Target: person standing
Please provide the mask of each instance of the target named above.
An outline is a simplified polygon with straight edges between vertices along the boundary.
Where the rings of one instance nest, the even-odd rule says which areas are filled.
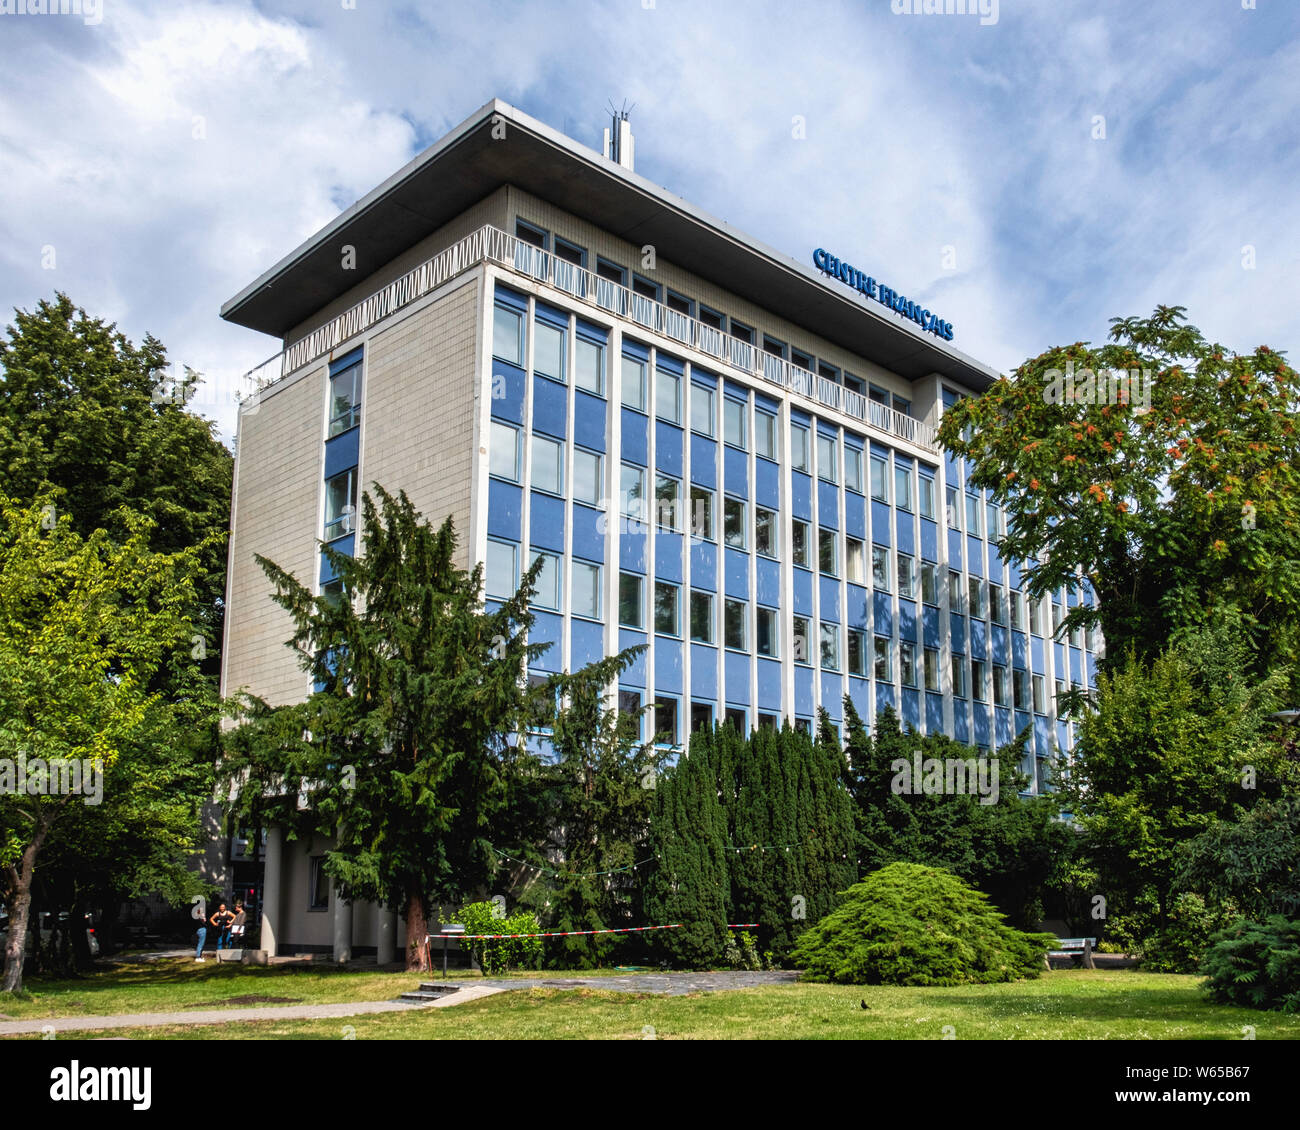
[[[196,962],[201,963],[206,962],[202,955],[205,943],[207,930],[206,922],[200,918],[198,924],[196,932],[197,937]]]
[[[235,906],[235,912],[230,931],[232,948],[242,948],[246,922],[246,912],[242,900],[237,900]]]
[[[218,954],[225,948],[230,945],[230,929],[236,916],[228,910],[224,902],[219,905],[218,909],[211,917],[210,922],[218,932],[217,948]]]

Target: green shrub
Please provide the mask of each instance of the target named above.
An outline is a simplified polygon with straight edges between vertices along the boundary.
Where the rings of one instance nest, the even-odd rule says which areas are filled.
[[[1202,895],[1192,892],[1184,892],[1178,896],[1170,913],[1170,922],[1149,940],[1144,948],[1142,968],[1155,972],[1182,973],[1196,973],[1211,939],[1217,931],[1223,929],[1238,916],[1231,908],[1225,909],[1209,908]]]
[[[537,968],[543,949],[543,939],[536,937],[518,937],[469,941],[471,956],[485,974],[494,974],[513,968]],[[467,904],[460,912],[458,920],[465,925],[467,934],[524,934],[540,932],[541,928],[537,918],[531,912],[520,911],[509,917],[496,917],[498,905],[489,901]]]
[[[1026,934],[1008,926],[986,896],[946,870],[907,863],[893,863],[873,873],[844,892],[839,906],[799,938],[791,959],[804,970],[804,979],[845,983],[919,986],[1001,982],[1036,976],[1043,970],[1045,953],[1057,942],[1051,934]]]
[[[1204,957],[1200,970],[1207,976],[1206,986],[1214,1001],[1252,1008],[1300,1013],[1300,921],[1290,921],[1279,915],[1272,915],[1262,922],[1240,919],[1213,937]]]

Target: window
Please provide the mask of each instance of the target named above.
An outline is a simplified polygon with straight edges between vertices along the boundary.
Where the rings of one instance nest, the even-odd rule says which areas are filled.
[[[497,305],[494,309],[493,344],[494,357],[519,367],[524,365],[524,323],[521,311],[503,305]]]
[[[598,256],[597,261],[596,274],[601,278],[620,285],[624,284],[626,276],[623,268]]]
[[[986,523],[987,535],[990,541],[996,542],[999,528],[999,509],[994,503],[990,502],[986,504]]]
[[[779,729],[779,719],[777,715],[765,713],[759,713],[757,716],[757,724],[759,729],[766,729],[775,730]]]
[[[817,467],[818,477],[825,481],[833,483],[838,482],[837,465],[837,440],[833,437],[827,436],[819,432],[817,438]]]
[[[838,576],[837,541],[835,530],[819,529],[819,568],[822,573],[828,576]]]
[[[330,903],[330,879],[324,868],[325,856],[317,856],[310,859],[310,881],[309,910],[328,910]]]
[[[532,461],[531,482],[532,488],[554,494],[563,494],[563,473],[564,469],[563,444],[535,433],[532,438]]]
[[[921,566],[921,598],[924,603],[931,605],[938,605],[937,587],[938,581],[938,568],[934,564],[923,562]]]
[[[734,728],[739,734],[743,735],[747,734],[746,725],[746,710],[739,708],[729,707],[724,710],[725,723]]]
[[[797,519],[792,521],[792,563],[805,568],[810,568],[810,547],[809,543],[810,529],[808,523]]]
[[[1040,714],[1045,714],[1045,684],[1043,675],[1034,674],[1031,681],[1032,691],[1032,704],[1034,712]]]
[[[791,425],[791,451],[790,455],[791,467],[796,470],[807,471],[809,455],[808,442],[808,429],[801,425]]]
[[[745,650],[747,646],[747,606],[744,602],[732,600],[724,600],[724,641],[726,648],[734,650]]]
[[[924,686],[927,691],[940,691],[939,669],[940,654],[937,649],[926,648],[923,652],[923,670]]]
[[[553,553],[534,550],[532,556],[533,562],[542,561],[542,567],[536,579],[536,594],[533,600],[534,606],[559,611],[561,596],[561,559]]]
[[[869,387],[869,391],[868,395],[870,400],[887,406],[889,403],[889,395],[887,391],[872,384]]]
[[[910,599],[914,597],[914,562],[912,557],[900,554],[897,558],[898,596]]]
[[[490,475],[518,483],[520,476],[520,434],[517,429],[493,420],[490,431]]]
[[[978,498],[971,495],[966,495],[966,530],[968,534],[979,537],[982,533],[981,526],[980,503]]]
[[[796,732],[809,736],[812,734],[812,724],[810,719],[796,717],[794,721],[794,728]]]
[[[921,516],[933,520],[935,516],[935,484],[933,479],[921,474],[918,479],[919,512]]]
[[[487,555],[485,565],[485,592],[486,596],[509,599],[514,596],[518,587],[517,556],[517,547],[510,543],[493,540],[487,542]]]
[[[681,382],[679,377],[662,369],[656,371],[656,413],[659,419],[680,425],[681,418],[680,397],[680,386]]]
[[[993,703],[997,706],[1006,706],[1006,669],[1001,666],[994,665],[991,670]]]
[[[688,317],[692,316],[694,308],[692,300],[671,290],[667,290],[665,294],[664,303],[669,309]]]
[[[1069,631],[1069,639],[1070,645],[1076,648],[1082,647],[1082,636],[1080,628],[1077,625]]]
[[[872,576],[873,586],[877,591],[888,592],[890,588],[889,581],[889,551],[887,547],[872,546]]]
[[[839,625],[822,621],[820,628],[820,651],[822,668],[829,671],[838,671],[840,667],[839,638]]]
[[[745,527],[746,521],[745,509],[746,505],[743,501],[728,498],[724,500],[724,542],[726,546],[744,550],[747,544]]]
[[[620,494],[620,512],[631,519],[644,520],[647,500],[646,493],[646,469],[625,463],[621,467]]]
[[[811,372],[814,371],[814,362],[812,357],[795,348],[791,347],[790,352],[790,360],[792,365],[805,371]]]
[[[624,626],[639,629],[644,629],[643,579],[638,574],[620,573],[619,580],[619,623]]]
[[[892,406],[895,411],[903,415],[910,415],[911,405],[909,401],[895,394],[892,398]]]
[[[624,354],[622,358],[622,402],[624,406],[642,412],[646,411],[646,365],[641,359]]]
[[[900,658],[900,680],[903,687],[917,687],[916,656],[916,647],[915,643],[904,641],[899,644]]]
[[[542,250],[546,250],[548,239],[548,233],[544,230],[521,220],[516,221],[516,235],[518,239]]]
[[[724,440],[727,445],[744,450],[748,449],[747,426],[747,417],[748,407],[747,402],[739,401],[724,396],[723,405],[724,427]]]
[[[691,732],[695,733],[711,729],[713,709],[711,704],[693,702],[691,706]]]
[[[1051,605],[1051,622],[1053,634],[1053,638],[1058,638],[1060,629],[1063,622],[1062,606],[1054,601]]]
[[[693,383],[690,387],[691,407],[691,430],[710,437],[714,435],[715,421],[715,390]]]
[[[704,488],[692,485],[690,489],[691,507],[691,532],[694,538],[710,541],[714,540],[713,509],[714,493]]]
[[[583,267],[587,258],[584,249],[557,236],[554,241],[554,252],[557,258],[579,267]]]
[[[972,696],[977,701],[986,701],[986,695],[984,683],[984,665],[982,661],[973,658],[970,663]]]
[[[714,641],[713,596],[706,592],[692,590],[690,594],[690,622],[691,640],[711,645]]]
[[[330,377],[330,417],[328,435],[334,437],[360,424],[361,404],[361,381],[362,367],[359,361]]]
[[[323,539],[329,541],[353,532],[357,503],[357,477],[355,469],[350,469],[325,481],[325,505]]]
[[[1025,709],[1029,706],[1028,695],[1028,678],[1026,672],[1019,670],[1012,670],[1012,694],[1014,706],[1020,709]]]
[[[962,698],[966,697],[966,669],[964,657],[954,654],[951,663],[951,670],[953,690],[953,696]]]
[[[641,692],[620,689],[618,693],[618,708],[621,723],[624,717],[628,718],[634,733],[639,741],[642,735],[641,704]]]
[[[576,339],[575,352],[575,386],[600,396],[604,396],[605,362],[605,346],[587,340],[580,336]]]
[[[778,641],[779,637],[779,626],[776,610],[760,607],[756,611],[756,651],[758,655],[768,657],[776,657],[779,653]]]
[[[844,477],[846,489],[862,494],[863,487],[862,480],[862,450],[846,445],[844,449]]]
[[[796,616],[793,620],[792,642],[793,646],[793,659],[795,663],[805,665],[810,664],[809,640],[810,628],[808,618]]]
[[[949,528],[955,530],[961,530],[960,511],[958,497],[958,491],[953,487],[946,487],[946,522]]]
[[[778,458],[777,449],[777,417],[771,413],[755,408],[755,451],[758,456],[774,460]]]
[[[748,344],[753,344],[754,340],[754,334],[753,329],[736,322],[733,317],[731,324],[731,337]]]
[[[883,501],[888,502],[888,468],[887,461],[880,457],[872,455],[870,459],[871,489],[873,498]]]
[[[779,536],[777,520],[777,513],[756,506],[756,534],[755,549],[759,555],[775,558],[779,556]]]
[[[1000,625],[1005,624],[1006,619],[1001,586],[989,584],[989,609],[991,622]]]
[[[660,292],[659,285],[634,273],[631,290],[636,294],[654,301],[658,300]]]
[[[576,501],[599,505],[602,496],[603,480],[603,457],[597,453],[575,447],[573,474],[573,496]]]
[[[1010,600],[1010,626],[1015,629],[1022,629],[1024,625],[1024,598],[1022,593],[1012,590],[1009,594]]]
[[[1029,619],[1029,628],[1032,634],[1041,636],[1043,634],[1042,629],[1042,607],[1039,601],[1026,598],[1027,600]]]
[[[911,479],[912,475],[910,468],[895,464],[895,504],[899,509],[910,512],[912,508]]]
[[[657,526],[662,531],[681,533],[679,506],[680,498],[680,484],[679,480],[660,474],[656,476],[655,500]]]
[[[679,636],[678,596],[679,591],[676,585],[656,581],[655,590],[655,631],[661,635]]]
[[[887,682],[893,682],[890,646],[890,639],[878,636],[874,640],[874,666],[875,676],[878,681]]]
[[[567,378],[565,366],[567,335],[565,331],[544,322],[534,319],[534,347],[533,368],[534,372],[562,382]]]
[[[846,554],[847,562],[846,575],[848,581],[861,584],[865,583],[864,567],[865,551],[864,543],[860,539],[846,537]]]
[[[345,593],[343,581],[337,578],[321,585],[320,598],[331,608],[340,607],[344,599]]]
[[[725,319],[724,315],[701,304],[699,308],[699,321],[705,325],[716,330],[725,332]]]
[[[848,665],[848,674],[862,677],[866,677],[866,656],[865,633],[861,631],[850,629],[847,633]]]
[[[677,708],[678,704],[676,699],[656,697],[654,705],[654,712],[656,739],[665,744],[673,745],[677,743],[678,734],[677,717]]]
[[[785,344],[774,338],[764,333],[763,340],[763,350],[772,355],[785,358]]]
[[[968,579],[969,613],[973,618],[983,618],[984,614],[982,599],[982,583],[979,577],[970,576]]]
[[[959,614],[963,612],[962,586],[961,573],[950,570],[948,590],[950,613]]]
[[[571,610],[573,616],[596,620],[601,618],[600,580],[601,566],[581,561],[575,560],[572,563],[572,577]]]

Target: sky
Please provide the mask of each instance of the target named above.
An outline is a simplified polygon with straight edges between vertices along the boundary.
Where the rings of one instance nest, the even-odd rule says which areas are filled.
[[[152,332],[172,360],[206,376],[191,408],[216,421],[230,442],[239,375],[278,352],[278,340],[220,320],[220,304],[494,96],[598,150],[610,102],[631,104],[637,173],[807,264],[821,246],[939,312],[954,325],[954,346],[1005,373],[1054,345],[1105,339],[1109,319],[1179,304],[1208,337],[1242,353],[1264,343],[1291,354],[1300,329],[1300,0],[948,0],[972,13],[927,13],[944,0],[859,0],[845,3],[679,0],[420,3],[373,0],[62,0],[80,12],[43,13],[60,0],[0,0],[0,309],[5,324],[59,290],[136,341]]]

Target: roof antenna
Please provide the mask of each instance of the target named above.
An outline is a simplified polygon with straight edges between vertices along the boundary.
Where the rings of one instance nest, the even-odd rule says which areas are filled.
[[[629,120],[630,111],[635,107],[634,102],[630,107],[625,100],[621,109],[615,106],[611,99],[608,104],[612,124],[603,131],[603,152],[605,157],[630,171],[634,171],[634,141]]]

